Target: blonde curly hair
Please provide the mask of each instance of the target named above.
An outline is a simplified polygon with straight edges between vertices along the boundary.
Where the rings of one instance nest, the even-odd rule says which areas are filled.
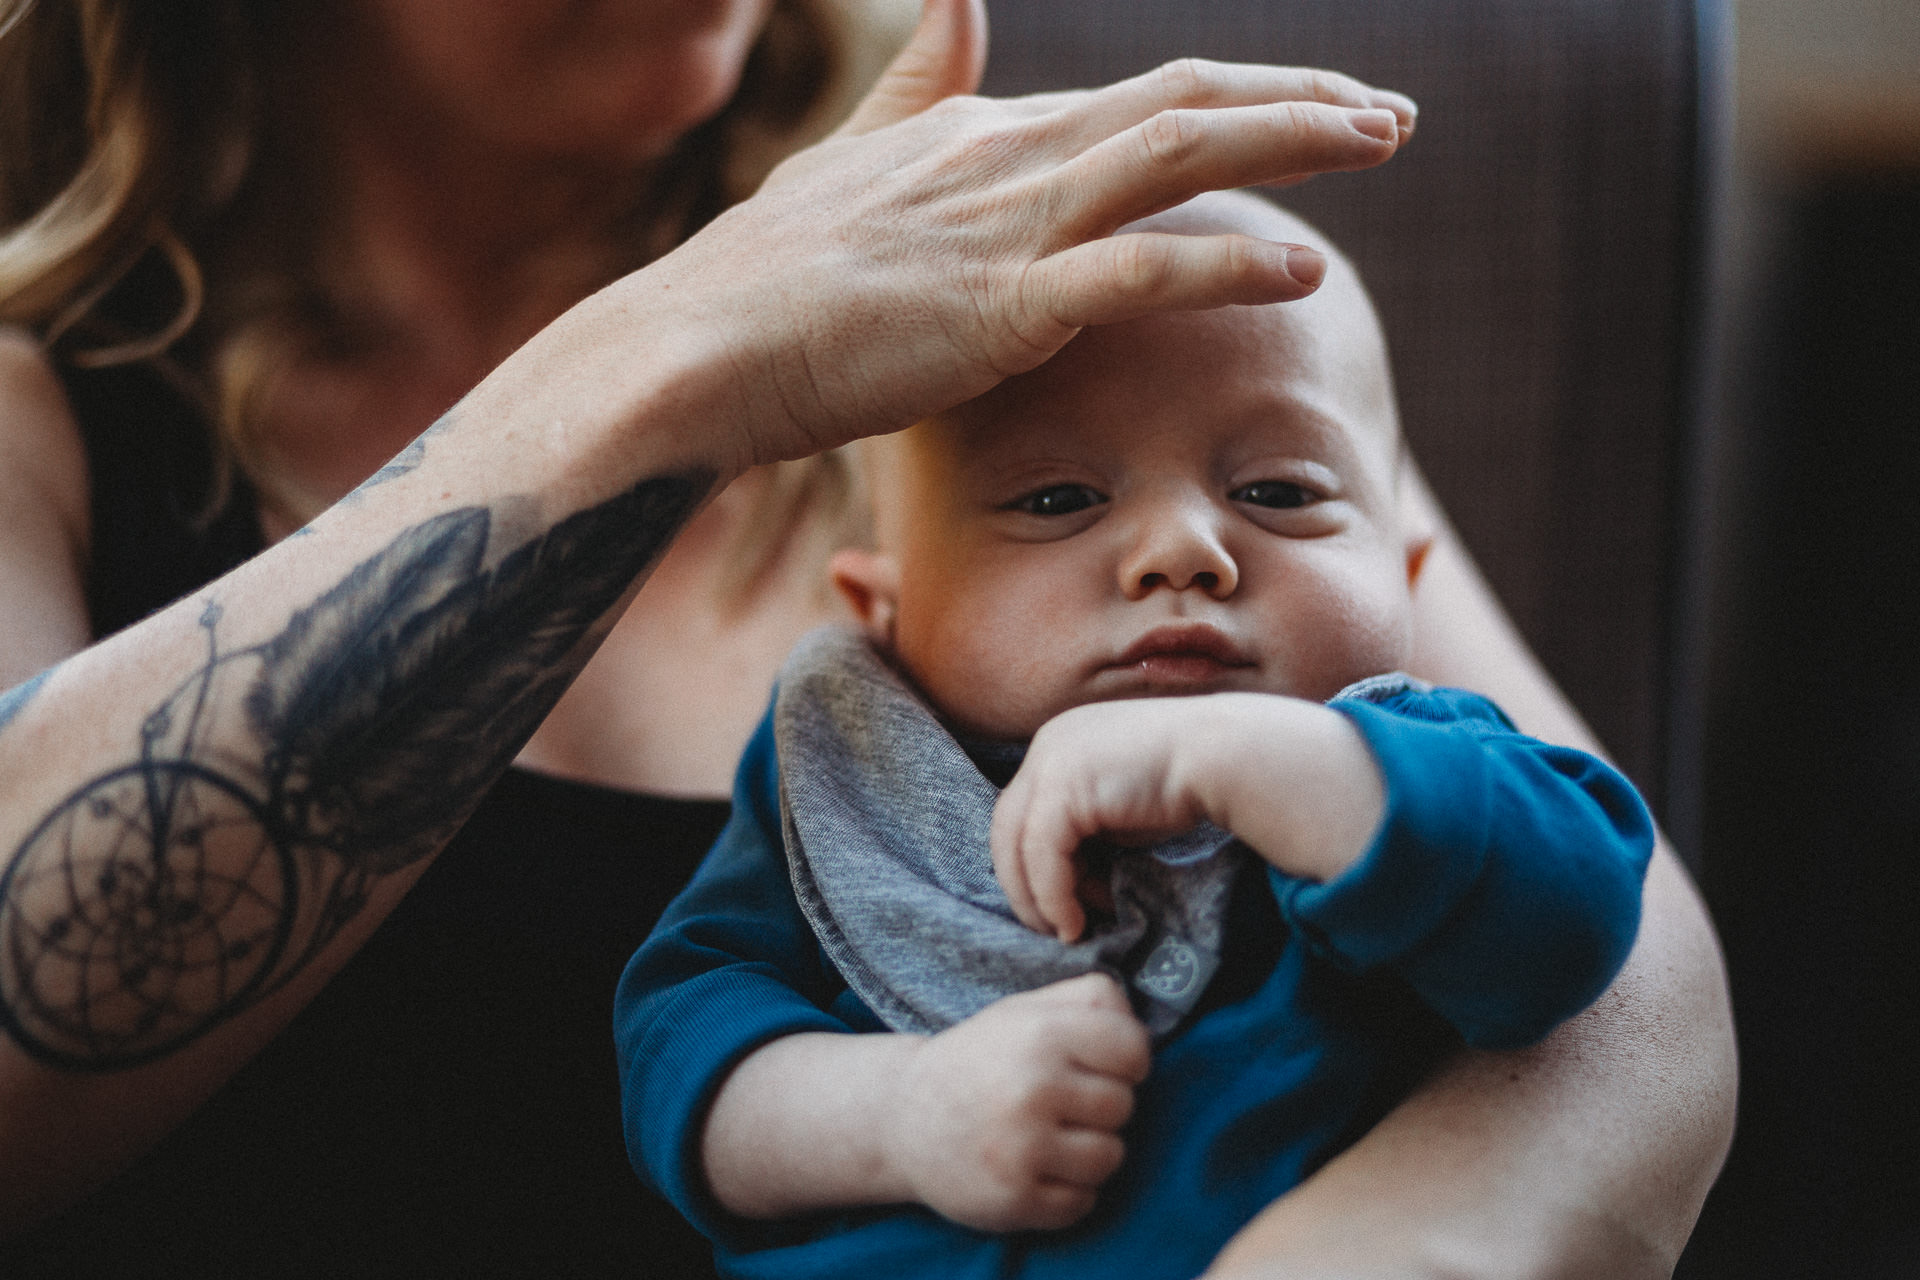
[[[215,430],[223,471],[235,463],[269,496],[287,496],[261,447],[259,409],[265,387],[304,352],[350,350],[371,339],[338,270],[326,270],[315,200],[304,198],[292,148],[273,145],[263,89],[276,58],[277,25],[263,0],[0,0],[0,321],[33,332],[56,360],[82,367],[146,361],[199,404]],[[777,0],[733,98],[718,116],[693,130],[632,201],[626,221],[629,271],[660,255],[754,188],[778,159],[826,132],[872,79],[912,24],[910,0]],[[730,562],[738,568],[726,591],[745,591],[780,551],[775,539],[811,511],[841,515],[856,506],[847,468],[831,460],[789,467],[773,486],[779,508]]]

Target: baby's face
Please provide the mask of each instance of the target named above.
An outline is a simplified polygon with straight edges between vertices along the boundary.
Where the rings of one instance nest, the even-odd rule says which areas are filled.
[[[1167,316],[1086,331],[1045,366],[886,443],[879,503],[879,555],[841,560],[841,585],[933,703],[965,732],[1022,740],[1055,714],[1085,702],[1242,689],[1325,699],[1353,680],[1403,666],[1409,645],[1409,583],[1425,543],[1402,532],[1396,509],[1397,435],[1383,352],[1357,284],[1344,298],[1333,280],[1308,303]]]

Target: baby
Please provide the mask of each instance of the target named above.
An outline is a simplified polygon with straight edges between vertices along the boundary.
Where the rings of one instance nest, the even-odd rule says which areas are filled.
[[[864,632],[816,632],[789,660],[772,714],[743,759],[730,828],[623,976],[616,1012],[628,1144],[638,1169],[714,1239],[723,1273],[736,1276],[1194,1277],[1245,1222],[1371,1125],[1452,1046],[1531,1043],[1603,991],[1632,945],[1652,827],[1631,786],[1598,759],[1524,737],[1486,700],[1395,675],[1410,653],[1410,591],[1430,539],[1401,518],[1402,446],[1378,324],[1352,270],[1330,250],[1326,283],[1302,303],[1161,316],[1086,331],[1044,366],[876,447],[876,546],[838,555],[833,574]],[[1148,233],[1237,232],[1311,244],[1313,231],[1252,196],[1217,196],[1150,219]]]

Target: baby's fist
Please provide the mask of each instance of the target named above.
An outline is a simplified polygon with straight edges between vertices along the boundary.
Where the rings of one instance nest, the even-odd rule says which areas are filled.
[[[904,1105],[889,1137],[888,1155],[920,1201],[957,1223],[988,1231],[1062,1228],[1091,1210],[1098,1187],[1117,1169],[1125,1153],[1118,1132],[1132,1113],[1134,1088],[1148,1074],[1149,1038],[1113,979],[1092,974],[1003,999],[923,1043],[902,1081]]]

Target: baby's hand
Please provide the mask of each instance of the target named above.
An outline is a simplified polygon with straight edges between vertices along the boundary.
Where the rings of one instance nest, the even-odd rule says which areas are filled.
[[[1082,934],[1087,919],[1078,893],[1080,872],[1075,853],[1084,840],[1100,834],[1126,842],[1147,842],[1184,831],[1208,815],[1185,778],[1183,745],[1206,733],[1204,698],[1159,698],[1089,704],[1066,711],[1040,727],[1015,777],[998,800],[990,832],[993,867],[1017,917],[1029,927],[1071,943]]]
[[[1117,1132],[1132,1113],[1134,1087],[1148,1075],[1150,1040],[1115,981],[1101,974],[1091,974],[1000,1000],[974,1016],[925,1041],[901,1082],[903,1103],[889,1135],[887,1155],[921,1202],[957,1223],[987,1231],[1057,1229],[1072,1224],[1092,1209],[1097,1189],[1120,1165],[1125,1150]]]
[[[1263,693],[1222,693],[1189,697],[1148,698],[1090,704],[1065,711],[1039,729],[1021,767],[997,803],[990,834],[994,870],[1019,920],[1036,930],[1073,942],[1085,928],[1076,854],[1083,840],[1096,835],[1142,843],[1182,832],[1205,818],[1226,829],[1285,874],[1318,881],[1332,880],[1366,850],[1385,810],[1385,786],[1363,737],[1342,714],[1314,702]]]

